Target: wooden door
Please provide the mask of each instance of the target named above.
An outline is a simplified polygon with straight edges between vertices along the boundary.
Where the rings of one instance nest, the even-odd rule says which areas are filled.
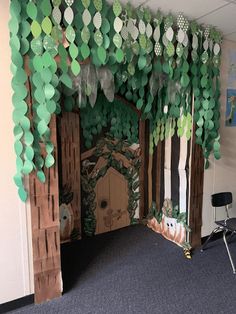
[[[118,229],[130,225],[130,220],[128,210],[128,188],[127,181],[122,174],[110,166],[105,176],[99,179],[96,186],[96,222],[97,220],[96,229],[96,234],[102,233]]]

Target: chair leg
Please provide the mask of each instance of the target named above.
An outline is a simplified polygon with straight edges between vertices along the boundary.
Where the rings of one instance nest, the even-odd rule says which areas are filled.
[[[201,248],[201,252],[203,252],[203,251],[206,247],[208,243],[212,237],[220,228],[221,227],[216,227],[209,236],[205,242],[202,246]]]
[[[224,231],[223,236],[223,238],[227,251],[230,261],[233,271],[234,275],[236,272],[236,271],[234,263],[230,252],[226,238],[226,235],[227,231]]]

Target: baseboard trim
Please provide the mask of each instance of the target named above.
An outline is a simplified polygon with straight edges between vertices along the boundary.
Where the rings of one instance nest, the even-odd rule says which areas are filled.
[[[214,241],[219,239],[223,237],[223,231],[218,231],[220,232],[215,233],[212,237],[210,241]],[[201,242],[203,245],[209,236],[206,236],[201,238]]]
[[[1,304],[0,305],[0,314],[6,313],[11,311],[16,310],[20,308],[34,303],[34,294],[32,294],[18,299]]]

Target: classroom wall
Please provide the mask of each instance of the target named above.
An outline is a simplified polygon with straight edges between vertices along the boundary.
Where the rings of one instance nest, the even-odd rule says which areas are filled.
[[[0,5],[0,24],[1,34],[0,57],[0,80],[1,98],[0,129],[0,199],[0,211],[1,215],[0,222],[0,304],[28,295],[33,293],[32,274],[32,258],[31,247],[30,220],[29,209],[28,205],[21,202],[17,194],[17,190],[12,179],[15,173],[15,154],[13,149],[14,141],[13,133],[12,110],[13,109],[11,101],[12,92],[11,85],[10,60],[9,34],[8,32],[9,10],[9,0],[1,0]]]
[[[234,53],[235,57],[234,61],[236,66],[236,42],[233,42],[225,40],[222,46],[221,78],[221,124],[220,128],[221,140],[221,152],[222,156],[220,160],[215,160],[212,156],[211,161],[211,168],[205,171],[204,184],[203,211],[202,237],[209,235],[215,226],[213,218],[213,211],[211,205],[211,194],[226,191],[230,191],[233,193],[234,201],[232,208],[229,212],[233,215],[236,215],[236,127],[225,127],[226,98],[227,88],[236,88],[236,80],[232,83],[229,82],[228,75],[230,65],[232,61],[230,54]],[[219,218],[223,217],[220,214]]]

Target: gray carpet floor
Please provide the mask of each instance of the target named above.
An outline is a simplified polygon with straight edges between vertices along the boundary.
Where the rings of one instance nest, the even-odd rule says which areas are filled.
[[[62,262],[65,294],[60,298],[41,305],[30,305],[10,313],[59,313],[98,314],[156,314],[195,313],[199,314],[236,313],[236,275],[233,275],[226,251],[222,240],[213,241],[204,253],[196,250],[191,261],[184,258],[182,249],[142,225],[137,225],[106,234],[70,245],[65,245],[62,249]],[[236,238],[231,245],[233,251],[235,251],[234,257],[236,260]]]

